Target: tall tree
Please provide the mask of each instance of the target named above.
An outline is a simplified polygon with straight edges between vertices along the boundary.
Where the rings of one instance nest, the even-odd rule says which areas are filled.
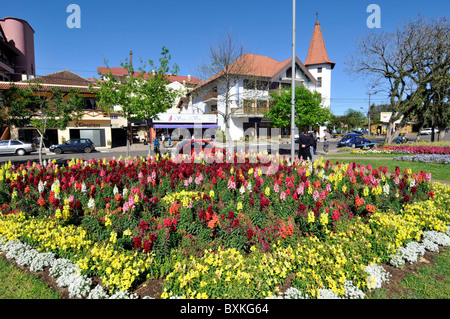
[[[110,113],[114,110],[114,106],[120,106],[122,113],[127,120],[127,156],[129,155],[130,135],[129,135],[131,120],[145,121],[148,135],[151,127],[150,121],[157,119],[159,114],[165,111],[171,107],[179,93],[168,86],[170,82],[168,78],[169,73],[173,75],[177,73],[178,67],[176,64],[170,65],[171,56],[168,49],[163,47],[159,61],[159,65],[155,65],[154,61],[150,60],[146,63],[142,62],[137,71],[127,59],[121,66],[128,70],[128,74],[123,81],[111,75],[111,72],[100,81],[97,82],[100,88],[96,90],[100,105],[103,110]],[[151,143],[149,143],[149,155],[151,152]]]
[[[221,102],[225,106],[223,110],[218,108],[217,112],[223,118],[225,126],[225,133],[227,141],[231,141],[231,136],[229,131],[231,118],[234,113],[244,106],[239,100],[236,107],[232,108],[231,105],[233,101],[233,88],[243,79],[255,79],[251,75],[253,71],[253,63],[252,58],[245,54],[246,50],[242,44],[238,43],[234,34],[230,30],[228,33],[221,35],[218,41],[210,46],[207,52],[207,62],[201,64],[198,70],[199,77],[204,80],[214,81],[216,85],[218,93],[223,97]]]
[[[45,132],[50,128],[55,128],[61,130],[65,130],[70,122],[78,120],[82,118],[85,106],[84,98],[79,95],[79,90],[71,90],[68,92],[64,92],[59,88],[53,88],[49,91],[40,90],[40,83],[29,85],[36,85],[37,99],[34,103],[38,109],[34,117],[31,118],[31,123],[40,135],[39,148],[39,160],[42,165],[42,149]]]
[[[317,91],[312,92],[303,86],[297,86],[295,89],[295,122],[297,129],[306,126],[312,126],[325,125],[331,118],[331,113],[329,109],[321,105],[322,101],[321,96]],[[291,120],[291,89],[283,89],[280,93],[273,91],[270,95],[273,100],[273,105],[265,115],[273,122],[275,127],[284,128],[290,126]]]
[[[373,31],[363,37],[357,42],[355,51],[347,62],[348,68],[345,70],[355,77],[364,77],[372,86],[376,86],[387,93],[393,113],[388,124],[386,142],[391,143],[398,135],[407,122],[411,120],[420,113],[426,98],[426,88],[430,77],[422,76],[418,82],[413,77],[432,65],[432,60],[423,57],[436,55],[435,47],[429,44],[437,41],[436,33],[426,33],[427,26],[436,24],[438,20],[428,20],[420,16],[413,20],[403,22],[394,32],[381,32]],[[401,118],[399,130],[394,131],[395,122]]]
[[[42,151],[44,136],[48,128],[53,128],[65,130],[71,121],[79,120],[82,117],[85,105],[84,98],[79,95],[79,91],[75,90],[70,90],[64,93],[60,88],[44,89],[39,81],[33,83],[29,82],[26,86],[19,86],[12,83],[9,89],[3,91],[2,96],[3,103],[2,116],[3,122],[8,126],[22,127],[32,124],[40,136],[39,147],[39,161],[42,165]]]

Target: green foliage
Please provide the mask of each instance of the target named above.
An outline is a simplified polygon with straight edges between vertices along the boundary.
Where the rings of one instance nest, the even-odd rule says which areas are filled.
[[[312,92],[303,86],[300,86],[295,88],[295,121],[296,127],[323,125],[331,119],[331,111],[327,108],[321,106],[321,95],[317,92]],[[265,115],[273,121],[275,127],[281,128],[290,126],[291,116],[291,91],[287,89],[278,94],[277,92],[271,92],[271,97],[274,101],[273,105]]]

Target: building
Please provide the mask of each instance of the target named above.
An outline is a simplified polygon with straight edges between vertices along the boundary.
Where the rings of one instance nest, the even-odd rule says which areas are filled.
[[[243,138],[247,129],[255,128],[254,133],[259,137],[262,129],[271,129],[272,123],[263,115],[271,106],[270,91],[291,87],[292,76],[295,76],[296,85],[303,85],[312,91],[321,93],[323,101],[323,107],[330,107],[331,85],[331,74],[335,64],[328,57],[319,21],[317,20],[315,25],[307,56],[304,64],[297,56],[295,60],[296,69],[292,71],[292,58],[283,61],[279,61],[267,56],[252,54],[245,54],[229,65],[231,80],[224,80],[224,76],[220,72],[208,79],[202,82],[190,92],[192,103],[192,109],[194,113],[211,114],[218,114],[218,127],[225,132],[226,121],[228,122],[230,135],[233,140],[237,140]],[[323,134],[324,127],[319,127],[319,135]],[[289,128],[284,128],[284,134],[289,134]],[[228,98],[229,104],[228,112],[225,102]]]
[[[41,86],[39,94],[46,96],[50,96],[52,88],[59,88],[64,93],[73,90],[78,90],[80,95],[84,97],[85,103],[85,108],[83,116],[80,120],[71,122],[65,130],[60,130],[55,128],[47,130],[44,139],[44,143],[46,147],[52,144],[59,144],[73,138],[90,138],[97,147],[110,147],[112,139],[111,128],[111,117],[97,107],[96,99],[96,95],[91,88],[95,89],[96,85],[90,81],[68,70],[64,70],[58,72],[34,78],[30,80],[15,82],[14,85],[20,87],[26,87],[33,83],[39,82]],[[19,128],[13,127],[6,130],[1,139],[7,139],[11,138],[29,142],[35,142],[39,135],[35,128],[30,126]],[[0,90],[6,90],[12,85],[11,82],[0,82]]]
[[[167,75],[169,82],[168,87],[177,90],[181,92],[180,97],[176,99],[172,107],[164,113],[158,115],[158,120],[152,120],[152,128],[150,134],[150,141],[155,136],[163,133],[171,135],[174,129],[179,128],[187,128],[191,131],[197,123],[208,123],[208,125],[217,127],[217,115],[212,115],[206,116],[195,114],[192,109],[192,105],[186,95],[192,89],[202,81],[192,76],[171,75]],[[111,123],[113,139],[113,145],[126,145],[126,134],[127,120],[121,115],[121,106],[114,106],[114,112],[111,113]],[[116,67],[98,67],[98,73],[103,79],[108,76],[112,76],[122,81],[125,77],[129,75],[127,69]],[[134,143],[144,141],[148,135],[146,131],[146,122],[132,121],[131,129]],[[133,76],[137,77],[142,75],[141,72],[135,72]],[[145,73],[144,78],[151,76],[151,74]]]
[[[31,78],[35,76],[34,30],[27,21],[12,17],[7,17],[0,20],[0,81],[19,81]]]

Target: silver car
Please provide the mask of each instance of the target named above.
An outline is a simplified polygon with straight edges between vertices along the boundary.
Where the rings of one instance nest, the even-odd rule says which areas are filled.
[[[31,152],[36,151],[34,144],[30,143],[23,142],[19,140],[1,140],[0,143],[0,154],[15,154],[21,156],[22,156]]]

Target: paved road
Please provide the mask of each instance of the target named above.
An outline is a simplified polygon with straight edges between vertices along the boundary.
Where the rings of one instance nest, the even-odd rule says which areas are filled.
[[[46,150],[43,151],[43,159],[50,161],[56,160],[59,165],[66,162],[73,158],[92,159],[114,158],[118,159],[121,155],[124,159],[127,155],[127,148],[124,146],[110,149],[108,148],[98,148],[97,151],[88,154],[86,153],[70,153],[57,155]],[[0,164],[6,162],[10,161],[15,164],[26,164],[28,161],[33,162],[39,162],[38,152],[33,152],[32,154],[23,156],[9,155],[0,155]],[[273,146],[280,154],[289,156],[291,152],[290,140],[285,139],[273,145]],[[131,157],[148,155],[148,146],[141,144],[135,144],[130,146],[130,155]],[[329,154],[337,154],[337,139],[330,141]],[[368,138],[374,142],[381,143],[385,140],[383,137],[376,137],[372,136]],[[317,152],[319,156],[324,154],[323,149],[323,142],[319,142]],[[268,143],[263,142],[258,145],[264,149],[271,150],[272,146]],[[422,140],[430,141],[430,136],[421,136]],[[450,142],[450,134],[446,134],[445,140]],[[170,149],[162,148],[162,153],[171,151]],[[413,139],[416,135],[409,135],[408,138]],[[296,151],[298,151],[298,144],[296,144]],[[234,148],[235,152],[237,148],[235,144]],[[246,144],[246,148],[248,149],[248,144]]]

